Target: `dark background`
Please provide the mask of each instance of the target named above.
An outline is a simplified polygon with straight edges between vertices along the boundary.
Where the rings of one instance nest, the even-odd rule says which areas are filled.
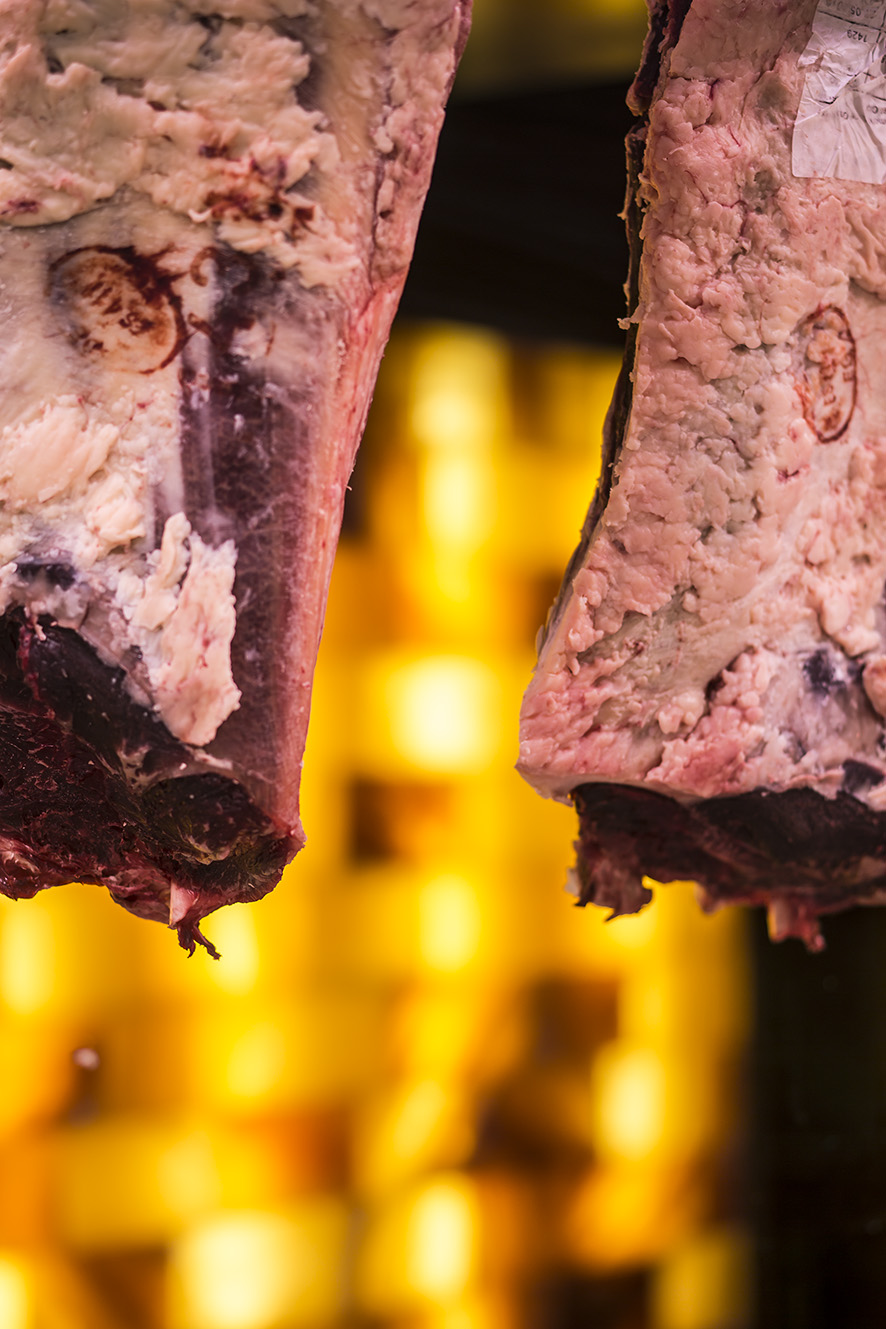
[[[628,79],[612,83],[578,83],[535,90],[455,99],[449,109],[412,266],[401,306],[401,316],[479,323],[519,338],[621,346],[624,338],[617,321],[626,314],[624,288],[628,257],[624,226],[620,218],[625,192],[625,136],[633,119],[625,103]]]

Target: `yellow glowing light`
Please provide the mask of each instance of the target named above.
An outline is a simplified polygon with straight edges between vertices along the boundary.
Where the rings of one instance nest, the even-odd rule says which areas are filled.
[[[184,1329],[274,1329],[283,1322],[288,1326],[320,1323],[333,1319],[340,1309],[341,1266],[347,1229],[343,1206],[326,1198],[303,1204],[293,1213],[246,1211],[217,1214],[187,1234],[173,1254],[172,1321]]]
[[[419,345],[413,378],[413,401],[409,419],[412,431],[418,443],[430,448],[443,448],[455,446],[480,448],[502,429],[506,390],[507,356],[502,341],[486,332],[460,330],[429,334]]]
[[[455,874],[442,874],[425,885],[418,897],[419,919],[419,951],[424,963],[433,969],[443,972],[455,972],[465,967],[477,954],[481,936],[481,918],[476,894],[470,882]]]
[[[449,549],[475,550],[482,546],[493,528],[495,509],[495,481],[490,461],[475,449],[430,453],[425,465],[423,505],[427,534],[430,540]]]
[[[4,1003],[17,1014],[26,1015],[45,1008],[51,1001],[54,994],[55,950],[52,922],[41,901],[30,901],[4,907],[0,916],[0,994]]]
[[[474,1130],[462,1096],[452,1086],[435,1079],[427,1078],[401,1086],[369,1104],[359,1121],[355,1155],[361,1188],[377,1194],[388,1193],[397,1185],[430,1169],[453,1164],[469,1154],[474,1142]]]
[[[645,19],[647,12],[642,0],[589,0],[585,0],[585,4],[595,18],[630,20],[634,19],[638,20]]]
[[[477,1030],[496,1023],[490,1019],[482,996],[463,987],[445,992],[417,989],[402,1005],[393,1040],[404,1065],[416,1076],[452,1077],[465,1075],[478,1058]]]
[[[438,1176],[417,1192],[401,1197],[380,1213],[367,1236],[359,1268],[358,1295],[367,1309],[381,1315],[396,1314],[410,1308],[451,1305],[460,1301],[474,1282],[479,1222],[477,1200],[469,1181],[455,1173]]]
[[[158,1193],[170,1212],[193,1215],[207,1211],[219,1202],[221,1188],[217,1161],[210,1136],[204,1131],[197,1130],[172,1140],[157,1156],[155,1166]]]
[[[442,773],[469,772],[484,768],[492,758],[498,743],[500,722],[496,680],[491,670],[479,660],[457,656],[426,657],[395,669],[388,675],[383,706],[389,720],[392,742],[398,753],[410,763],[425,770]]]
[[[564,930],[563,942],[568,954],[584,964],[591,964],[596,971],[620,979],[634,968],[645,967],[649,957],[661,946],[660,928],[661,901],[657,896],[653,902],[638,914],[618,917],[610,921],[602,909],[580,912],[566,908],[560,916]],[[575,894],[574,884],[570,882],[566,892],[571,895]],[[666,888],[659,888],[660,895]]]
[[[603,943],[614,950],[626,952],[634,952],[643,950],[650,946],[655,940],[659,918],[656,903],[652,903],[638,914],[620,916],[609,921],[604,918],[599,919]]]
[[[433,1134],[438,1123],[448,1106],[448,1096],[444,1087],[438,1082],[428,1080],[413,1086],[401,1104],[391,1132],[390,1143],[392,1151],[398,1159],[409,1159],[422,1150]]]
[[[619,1028],[623,1037],[640,1041],[654,1041],[660,1046],[673,1027],[673,984],[664,965],[654,963],[654,957],[650,957],[650,963],[630,970],[624,977],[620,986],[618,1002]]]
[[[212,964],[209,974],[214,984],[226,992],[243,995],[254,987],[259,974],[260,956],[253,912],[245,905],[236,905],[219,911],[212,919],[212,940],[221,954],[221,960]]]
[[[0,1324],[5,1329],[29,1329],[32,1323],[30,1290],[27,1279],[21,1269],[10,1258],[0,1256]]]
[[[422,395],[415,404],[411,421],[413,430],[420,441],[431,446],[445,444],[453,440],[460,442],[471,441],[482,444],[494,424],[494,419],[482,400],[460,391],[441,386],[435,390]]]
[[[410,1217],[405,1267],[409,1283],[421,1296],[435,1302],[441,1302],[461,1296],[469,1284],[473,1268],[477,1223],[475,1199],[463,1179],[454,1177],[435,1180],[417,1199]]]
[[[674,1248],[698,1221],[699,1188],[688,1184],[685,1168],[661,1166],[658,1161],[629,1162],[620,1160],[595,1166],[576,1192],[567,1208],[563,1229],[567,1257],[581,1264],[612,1268],[653,1263]]]
[[[288,998],[279,993],[277,1000],[260,1005],[249,1000],[240,1011],[227,1002],[201,1022],[199,1035],[193,1041],[193,1058],[187,1068],[189,1102],[209,1111],[262,1107],[263,1111],[345,1099],[363,1084],[370,1069],[377,1065],[380,1008],[360,991],[330,991],[311,985]],[[372,945],[371,936],[365,937],[364,947]]]
[[[481,1296],[474,1294],[454,1305],[435,1310],[422,1320],[423,1329],[512,1329],[516,1322],[512,1307],[489,1295]]]
[[[221,1193],[220,1163],[210,1137],[204,1130],[182,1131],[163,1127],[144,1118],[116,1118],[78,1126],[65,1132],[59,1140],[56,1189],[57,1221],[66,1240],[79,1247],[109,1249],[163,1242],[200,1214],[218,1203]]]
[[[264,1097],[276,1087],[284,1073],[286,1066],[286,1042],[283,1029],[271,1021],[260,1021],[246,1029],[234,1042],[228,1055],[226,1071],[226,1087],[234,1097],[244,1099],[255,1099]]]
[[[478,580],[475,562],[471,554],[463,551],[456,552],[441,541],[423,558],[417,558],[412,573],[422,584],[422,595],[428,606],[433,606],[434,618],[439,624],[447,617],[463,631],[466,624],[483,615],[485,607],[481,596],[477,594]]]
[[[593,1080],[593,1097],[595,1141],[601,1154],[632,1160],[644,1159],[655,1150],[662,1137],[665,1109],[665,1070],[660,1058],[651,1048],[630,1046],[617,1042],[602,1048],[595,1058]]]
[[[707,1329],[713,1325],[737,1325],[749,1322],[749,1289],[753,1285],[748,1236],[738,1229],[719,1228],[704,1232],[672,1254],[662,1265],[653,1284],[653,1301],[656,1329]]]

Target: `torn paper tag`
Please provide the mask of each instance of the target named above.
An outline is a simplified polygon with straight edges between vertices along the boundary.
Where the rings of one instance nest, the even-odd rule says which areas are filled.
[[[819,0],[809,42],[799,64],[808,71],[794,128],[792,167],[794,176],[836,178],[879,184],[886,182],[886,0]]]

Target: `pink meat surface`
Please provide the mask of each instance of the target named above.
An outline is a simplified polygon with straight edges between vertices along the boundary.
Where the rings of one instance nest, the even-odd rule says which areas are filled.
[[[874,5],[863,30],[812,0],[696,0],[653,6],[644,64],[632,91],[639,122],[629,141],[628,221],[633,250],[626,367],[607,424],[607,455],[599,491],[548,627],[523,707],[520,770],[544,795],[575,799],[581,818],[577,888],[581,899],[632,912],[651,898],[642,878],[698,880],[706,907],[730,900],[767,904],[774,936],[799,935],[819,946],[818,915],[857,902],[886,900],[886,507],[886,193],[871,173],[886,163],[886,148],[872,149],[873,167],[852,157],[836,119],[844,105],[875,140],[880,57],[857,55],[859,44],[878,49]],[[812,98],[828,78],[830,102]]]

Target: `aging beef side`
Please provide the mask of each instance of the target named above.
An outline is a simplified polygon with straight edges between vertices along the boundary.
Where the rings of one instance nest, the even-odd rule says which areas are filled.
[[[644,62],[632,94],[639,121],[629,141],[628,223],[633,249],[626,366],[607,422],[604,473],[578,549],[548,624],[522,713],[521,771],[543,794],[574,799],[580,818],[576,892],[619,913],[636,911],[652,897],[642,878],[698,880],[708,908],[731,900],[768,905],[772,933],[821,945],[818,916],[854,903],[886,900],[886,369],[886,196],[881,185],[847,177],[839,164],[808,176],[792,171],[795,127],[804,89],[853,35],[815,46],[814,34],[824,21],[815,0],[693,0],[654,4]],[[816,152],[827,139],[830,121],[809,140]]]
[[[176,926],[182,944],[193,950],[202,917],[225,902],[256,899],[270,889],[303,841],[297,802],[312,678],[345,490],[387,333],[406,273],[446,99],[467,30],[469,0],[153,0],[133,6],[113,0],[0,0],[0,513],[0,891],[17,899],[71,879],[103,884],[126,909]]]

